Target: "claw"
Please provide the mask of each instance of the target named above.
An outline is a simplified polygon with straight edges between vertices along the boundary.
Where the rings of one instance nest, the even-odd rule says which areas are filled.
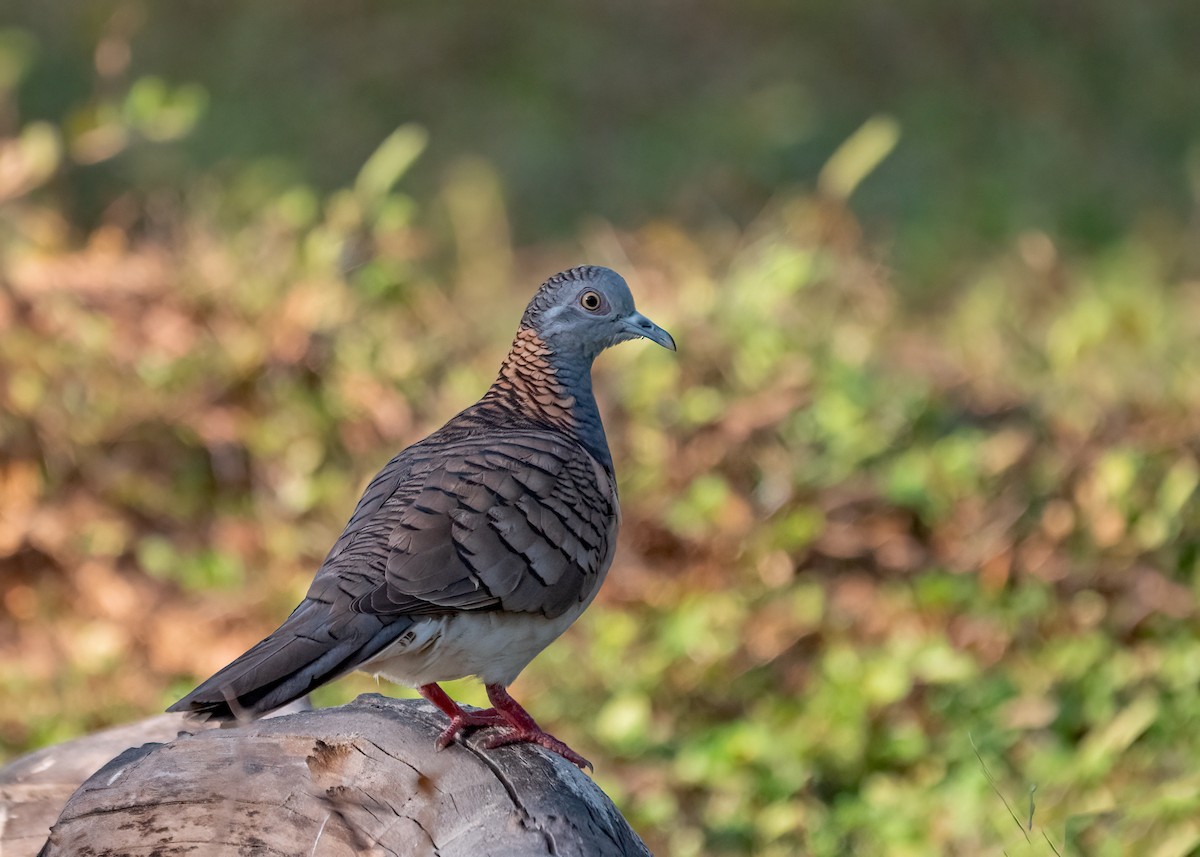
[[[459,736],[469,730],[505,725],[506,721],[493,707],[479,711],[468,711],[461,708],[459,714],[451,715],[450,723],[439,736],[436,742],[438,749],[444,749],[454,742]]]
[[[594,770],[592,763],[574,751],[563,742],[543,730],[529,714],[510,696],[502,685],[486,685],[488,696],[494,707],[477,711],[469,711],[456,704],[437,684],[431,683],[417,688],[421,694],[449,717],[450,722],[436,740],[437,749],[445,749],[467,730],[497,726],[510,728],[487,739],[482,746],[487,749],[520,743],[536,744],[560,756],[580,768],[589,771]]]
[[[487,749],[494,749],[498,747],[519,743],[532,743],[554,752],[581,769],[590,771],[594,771],[594,767],[591,762],[574,751],[565,743],[539,728],[535,731],[523,731],[515,728],[489,738],[483,742],[483,747]]]
[[[495,708],[473,711],[465,710],[453,700],[434,682],[418,688],[418,692],[426,699],[449,717],[450,723],[435,742],[438,749],[444,749],[454,742],[457,737],[468,730],[503,725],[508,722]]]
[[[531,715],[510,696],[502,685],[490,684],[485,686],[489,698],[495,709],[512,729],[490,738],[483,744],[487,749],[518,743],[532,743],[554,752],[581,769],[593,770],[592,764],[560,740],[545,732],[536,722]]]

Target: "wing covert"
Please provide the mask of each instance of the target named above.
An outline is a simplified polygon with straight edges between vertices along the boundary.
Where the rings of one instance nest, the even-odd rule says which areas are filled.
[[[476,438],[469,446],[459,439],[453,453],[443,449],[436,466],[414,468],[408,479],[378,510],[366,529],[386,532],[386,550],[373,577],[378,583],[353,599],[353,610],[366,613],[424,615],[463,610],[500,610],[558,616],[590,596],[599,584],[617,526],[616,500],[594,459],[578,445],[546,434],[523,432],[517,437]]]

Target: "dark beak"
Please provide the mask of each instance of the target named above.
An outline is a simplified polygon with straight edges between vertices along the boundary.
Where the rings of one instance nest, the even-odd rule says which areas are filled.
[[[626,330],[634,336],[645,338],[673,351],[677,351],[675,342],[671,335],[665,330],[640,313],[635,312],[624,319]]]

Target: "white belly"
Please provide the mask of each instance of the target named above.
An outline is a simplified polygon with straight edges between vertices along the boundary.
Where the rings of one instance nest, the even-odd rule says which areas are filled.
[[[554,620],[535,614],[516,614],[499,611],[466,612],[443,617],[421,619],[395,643],[358,669],[396,683],[414,687],[433,682],[449,681],[469,676],[477,676],[486,684],[509,685],[532,659],[561,634],[583,612],[590,600]]]

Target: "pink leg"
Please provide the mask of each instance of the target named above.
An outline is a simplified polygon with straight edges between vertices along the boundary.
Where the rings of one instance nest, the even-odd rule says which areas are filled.
[[[493,711],[498,714],[512,727],[510,731],[502,733],[487,740],[484,745],[488,749],[515,743],[533,743],[543,747],[561,756],[581,768],[593,769],[592,764],[569,748],[566,744],[542,730],[530,714],[509,695],[504,686],[497,684],[488,684],[486,688],[488,696],[494,707]]]
[[[474,712],[466,711],[452,699],[435,682],[417,687],[421,695],[450,718],[450,724],[441,734],[436,743],[439,749],[443,749],[451,744],[461,734],[469,729],[501,725],[508,721],[493,708]]]

